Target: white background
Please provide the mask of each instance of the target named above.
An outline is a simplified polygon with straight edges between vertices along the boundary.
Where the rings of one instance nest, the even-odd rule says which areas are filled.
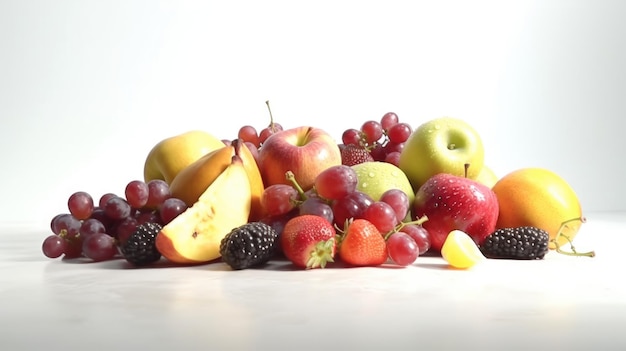
[[[66,212],[66,198],[74,191],[85,190],[97,197],[106,192],[122,193],[127,182],[142,177],[144,158],[158,140],[191,129],[204,129],[221,138],[234,138],[239,127],[248,123],[262,129],[269,121],[265,103],[269,98],[276,120],[286,127],[312,125],[323,128],[339,140],[342,131],[392,110],[415,127],[432,118],[447,115],[465,119],[481,133],[486,149],[486,162],[500,175],[525,166],[547,167],[562,175],[576,189],[586,212],[625,210],[623,139],[625,126],[626,58],[626,2],[618,0],[464,1],[85,1],[0,0],[0,145],[1,193],[0,223],[36,222],[46,226],[57,212]]]

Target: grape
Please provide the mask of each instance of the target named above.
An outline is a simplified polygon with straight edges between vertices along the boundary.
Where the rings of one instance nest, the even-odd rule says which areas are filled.
[[[58,221],[60,217],[64,215],[63,213],[59,213],[53,217],[50,223],[50,227],[52,232],[56,234],[58,234],[57,227],[57,221]]]
[[[74,236],[79,233],[80,228],[82,224],[80,220],[76,219],[75,217],[70,214],[61,214],[54,223],[56,227],[53,230],[54,233],[60,235],[67,235]]]
[[[399,167],[399,162],[401,154],[400,152],[391,152],[386,155],[384,161],[391,164],[396,165],[394,166]]]
[[[365,122],[361,127],[361,131],[365,137],[367,144],[373,144],[380,139],[383,135],[383,131],[382,127],[380,123],[376,121],[371,120]]]
[[[105,227],[107,232],[113,225],[114,224],[114,220],[108,217],[105,212],[104,209],[105,208],[101,208],[97,207],[99,208],[94,209],[90,218],[95,219],[101,222]]]
[[[356,190],[358,179],[356,172],[353,168],[345,165],[336,165],[326,169],[317,175],[314,186],[319,196],[331,200],[336,200],[344,197],[350,193]]]
[[[410,205],[408,196],[405,192],[401,190],[396,188],[392,188],[384,192],[378,200],[389,204],[395,213],[398,222],[404,220],[409,210]]]
[[[382,234],[389,232],[394,229],[398,221],[396,214],[394,210],[390,205],[385,202],[379,201],[375,201],[369,206],[364,210],[362,217],[366,219],[372,223]]]
[[[116,225],[110,233],[107,233],[111,236],[117,239],[119,243],[124,243],[127,239],[129,237],[135,232],[139,224],[135,217],[130,216],[123,219],[116,223]]]
[[[406,233],[400,231],[392,234],[387,240],[387,247],[389,258],[398,265],[405,266],[412,264],[419,257],[419,247],[413,238]]]
[[[342,141],[344,145],[360,145],[361,139],[361,133],[359,130],[352,128],[345,130],[342,135]]]
[[[45,238],[42,244],[42,251],[45,256],[52,259],[57,258],[64,254],[64,239],[58,235],[52,234]]]
[[[427,252],[430,248],[430,238],[427,230],[423,226],[416,224],[407,224],[402,227],[399,231],[404,232],[411,236],[419,247],[419,255],[422,255]]]
[[[120,197],[116,196],[109,199],[105,204],[104,209],[106,216],[114,220],[119,220],[124,218],[130,216],[131,212],[131,207],[126,200]]]
[[[399,119],[396,113],[392,112],[388,112],[382,116],[380,123],[383,129],[388,131],[392,126],[396,125],[399,121]]]
[[[155,179],[151,180],[147,183],[149,192],[148,196],[148,200],[144,206],[149,209],[157,209],[167,198],[171,197],[171,192],[167,183],[163,180]]]
[[[160,219],[162,224],[167,224],[175,218],[186,210],[188,206],[183,200],[176,198],[172,197],[165,200],[159,209],[159,213]]]
[[[80,257],[83,255],[82,247],[83,241],[80,237],[76,237],[72,239],[64,238],[63,242],[64,246],[63,250],[65,259],[72,259]]]
[[[106,193],[102,195],[99,200],[99,206],[100,208],[104,208],[105,205],[108,200],[113,197],[116,197],[117,195],[113,193]]]
[[[385,144],[383,148],[386,155],[387,155],[392,152],[402,152],[403,148],[404,150],[405,143],[397,143],[389,142]]]
[[[384,161],[385,157],[386,157],[386,153],[383,145],[379,143],[376,143],[372,149],[371,147],[370,153],[372,157],[375,161]]]
[[[89,193],[83,191],[79,191],[74,193],[69,197],[68,202],[68,208],[70,212],[76,219],[81,220],[88,218],[91,214],[94,208],[94,204],[93,199]]]
[[[407,141],[412,132],[412,129],[410,125],[406,123],[399,123],[394,125],[387,131],[387,135],[390,142],[395,143],[403,143]]]
[[[102,233],[106,232],[106,228],[102,222],[97,219],[93,218],[88,218],[82,222],[79,232],[81,236],[86,237],[98,233]]]
[[[254,127],[249,125],[245,125],[240,128],[238,132],[238,138],[242,139],[245,142],[249,142],[253,144],[254,146],[258,148],[260,144],[259,137],[257,133],[257,131]]]
[[[298,191],[290,185],[284,184],[274,184],[267,187],[263,192],[261,196],[261,204],[269,216],[276,216],[284,214],[295,208],[298,195]]]
[[[358,190],[350,193],[346,196],[340,199],[332,201],[331,208],[333,209],[334,223],[341,228],[345,226],[345,221],[351,218],[357,219],[358,218],[362,218],[362,215],[366,208],[370,206],[374,202],[370,196]]]
[[[130,206],[136,209],[139,209],[145,206],[148,200],[149,190],[147,183],[143,181],[139,180],[133,180],[126,185],[125,192],[125,197]]]
[[[161,221],[161,217],[158,211],[152,210],[141,210],[137,212],[136,211],[135,218],[136,219],[138,224],[141,224],[149,222],[163,224]]]
[[[271,123],[269,126],[261,130],[259,134],[259,140],[260,144],[264,143],[270,136],[278,132],[283,130],[283,126],[278,123]]]
[[[84,255],[94,261],[102,261],[109,260],[115,257],[118,251],[115,243],[115,239],[109,235],[105,233],[98,233],[88,237],[83,241],[82,248]]]
[[[308,214],[315,215],[319,216],[325,219],[332,224],[334,219],[332,207],[328,203],[322,199],[318,197],[309,197],[301,203],[299,207],[299,214],[302,215]]]

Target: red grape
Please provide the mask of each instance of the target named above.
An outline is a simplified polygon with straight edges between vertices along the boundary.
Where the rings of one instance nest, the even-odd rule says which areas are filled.
[[[355,219],[362,218],[362,215],[366,208],[370,206],[374,202],[370,196],[358,190],[350,193],[346,196],[340,199],[332,201],[331,208],[333,209],[334,223],[341,228],[343,228],[346,220],[353,218]]]
[[[238,132],[238,138],[242,139],[245,142],[249,142],[253,144],[254,146],[258,148],[260,144],[259,137],[257,133],[257,131],[254,127],[249,125],[245,125],[240,128]]]
[[[84,255],[89,258],[95,261],[102,261],[109,260],[115,257],[118,251],[115,243],[115,239],[109,235],[104,233],[98,233],[88,237],[83,241],[82,248]]]
[[[398,221],[396,214],[394,210],[388,203],[380,201],[376,201],[371,204],[363,211],[362,218],[366,219],[372,223],[382,234],[389,232],[394,229]]]
[[[114,220],[119,220],[124,218],[130,216],[131,212],[131,207],[126,200],[120,197],[116,196],[109,199],[106,203],[104,207],[105,214],[110,218]]]
[[[352,128],[345,130],[342,135],[342,141],[344,145],[355,145],[359,146],[361,141],[361,133],[359,130]]]
[[[80,220],[76,219],[75,217],[70,214],[61,214],[57,219],[54,224],[55,224],[55,228],[53,229],[53,233],[61,235],[64,230],[64,235],[74,236],[79,233],[80,228],[82,224]]]
[[[94,208],[94,204],[93,199],[89,193],[83,191],[79,191],[74,193],[69,197],[68,202],[68,207],[69,211],[76,219],[81,220],[88,218],[91,214]]]
[[[377,121],[370,120],[365,122],[361,127],[361,131],[365,137],[368,144],[372,144],[379,140],[383,135],[383,130],[381,124]]]
[[[387,248],[390,259],[398,265],[403,266],[409,265],[415,262],[419,255],[419,247],[413,238],[406,233],[400,231],[392,234],[387,240]]]
[[[386,203],[390,205],[394,211],[398,222],[404,221],[410,206],[409,199],[408,195],[403,191],[397,188],[393,188],[384,192],[381,196],[379,200]]]
[[[57,258],[64,254],[64,249],[65,247],[63,238],[57,235],[52,234],[44,239],[42,246],[42,251],[45,256],[52,259]]]
[[[372,157],[375,161],[384,161],[386,156],[386,152],[382,144],[378,143],[377,144],[376,143],[372,149],[371,147],[370,153]]]
[[[430,248],[430,240],[428,232],[423,226],[416,224],[407,224],[402,227],[399,231],[404,232],[411,236],[419,247],[419,254],[422,255],[427,252]]]
[[[99,206],[100,208],[104,208],[105,205],[108,200],[113,197],[116,197],[117,195],[113,193],[106,193],[102,195],[99,200]]]
[[[159,209],[159,214],[161,221],[161,223],[166,224],[170,222],[175,218],[186,210],[188,206],[183,200],[176,198],[172,197],[165,200]]]
[[[80,228],[80,235],[84,237],[83,238],[96,233],[102,233],[106,232],[106,228],[102,222],[94,218],[88,218],[82,222],[82,224]]]
[[[336,200],[344,197],[350,193],[356,190],[358,179],[356,172],[353,168],[345,165],[336,165],[326,169],[317,175],[314,186],[319,196],[331,200]]]
[[[133,180],[128,183],[125,189],[125,196],[128,203],[135,209],[139,209],[145,206],[148,200],[149,190],[147,183],[143,181],[139,180]]]
[[[148,200],[144,206],[149,209],[157,209],[167,198],[171,197],[171,192],[167,183],[163,180],[158,179],[154,179],[147,183],[149,192],[148,196]]]
[[[387,132],[388,137],[390,142],[398,144],[407,141],[412,132],[412,129],[410,125],[406,123],[398,123],[391,127]]]
[[[297,190],[290,185],[284,184],[274,184],[267,187],[263,192],[261,196],[261,204],[269,216],[276,216],[284,214],[290,211],[296,207],[296,202],[299,194]]]
[[[388,112],[382,116],[380,123],[382,128],[385,130],[388,130],[393,126],[399,122],[399,119],[396,113],[392,112]]]
[[[119,243],[124,243],[136,230],[139,224],[137,219],[133,216],[129,216],[117,222],[115,226],[109,234],[111,236],[117,239]]]
[[[283,126],[278,123],[272,123],[271,125],[261,130],[259,134],[259,140],[260,144],[264,143],[270,136],[278,132],[283,130]]]
[[[386,155],[384,161],[388,163],[392,164],[398,167],[399,167],[399,162],[401,154],[400,152],[391,152]]]
[[[300,204],[299,209],[299,215],[303,215],[307,214],[316,215],[326,219],[330,223],[332,224],[334,219],[332,207],[328,203],[322,199],[317,197],[309,197]]]

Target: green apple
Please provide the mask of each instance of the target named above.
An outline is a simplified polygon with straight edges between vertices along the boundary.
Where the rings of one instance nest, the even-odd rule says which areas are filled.
[[[355,171],[357,175],[357,190],[365,193],[371,197],[374,201],[378,201],[383,193],[388,190],[394,188],[404,191],[408,195],[410,207],[412,206],[415,197],[415,193],[407,177],[401,169],[391,163],[376,161],[370,161],[351,166]]]
[[[400,156],[398,166],[405,173],[414,189],[417,189],[435,174],[444,173],[476,179],[482,170],[484,163],[484,150],[482,141],[478,133],[473,127],[463,120],[451,117],[440,117],[424,123],[415,130],[406,142]]]

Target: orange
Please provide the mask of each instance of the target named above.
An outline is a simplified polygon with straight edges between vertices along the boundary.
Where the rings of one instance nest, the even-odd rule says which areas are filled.
[[[559,230],[564,222],[583,217],[580,201],[572,187],[562,177],[550,170],[542,168],[523,168],[514,171],[502,177],[492,188],[499,202],[499,215],[496,228],[527,226],[537,227],[548,232],[551,240],[550,248],[554,250],[555,246],[551,241],[556,239]],[[578,231],[581,221],[571,221],[562,233],[572,240]],[[559,245],[568,244],[567,238],[560,236],[557,240]]]

